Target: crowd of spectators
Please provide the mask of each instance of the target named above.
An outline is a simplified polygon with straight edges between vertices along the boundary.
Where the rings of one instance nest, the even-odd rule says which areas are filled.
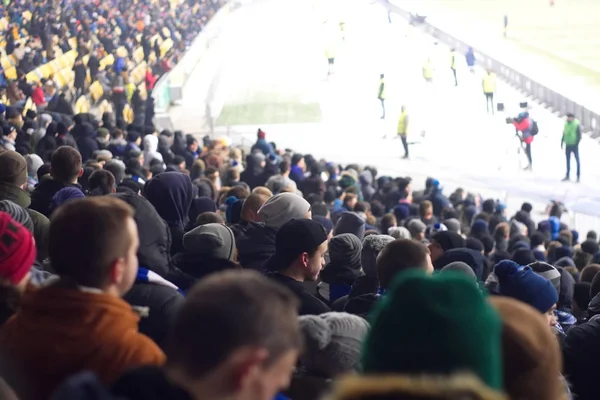
[[[600,254],[597,233],[591,232],[584,238],[561,222],[562,206],[556,203],[543,221],[534,224],[528,202],[514,215],[507,215],[503,203],[458,189],[447,197],[439,180],[428,178],[422,191],[413,190],[410,177],[380,176],[376,168],[354,164],[343,166],[275,146],[260,129],[252,149],[237,148],[225,138],[210,140],[133,123],[121,129],[108,117],[98,122],[88,115],[77,115],[67,124],[28,112],[24,120],[18,110],[8,107],[0,125],[16,133],[14,142],[5,142],[0,157],[0,366],[4,395],[12,391],[20,399],[275,399],[309,400],[330,396],[334,399],[599,399],[596,362],[600,355]]]
[[[193,39],[222,4],[222,0],[161,0],[59,1],[37,0],[33,1],[14,1],[2,8],[0,23],[2,48],[0,55],[0,95],[3,104],[27,110],[45,111],[72,116],[98,106],[100,112],[112,113],[117,122],[152,119],[154,104],[150,94],[159,77],[174,67]]]

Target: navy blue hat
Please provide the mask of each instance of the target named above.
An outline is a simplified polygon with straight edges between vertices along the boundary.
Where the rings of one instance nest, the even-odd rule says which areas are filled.
[[[529,266],[520,266],[515,262],[508,260],[503,260],[494,267],[494,273],[498,279],[499,285],[499,294],[514,298],[528,304],[543,313],[545,313],[553,307],[558,301],[558,293],[550,281],[537,274]]]
[[[410,215],[410,205],[405,203],[401,203],[403,204],[399,204],[394,207],[393,212],[395,217],[398,222],[407,219]]]
[[[332,231],[334,227],[333,222],[329,219],[325,217],[316,215],[315,214],[312,218],[313,220],[319,222],[325,229],[328,236],[331,231]]]

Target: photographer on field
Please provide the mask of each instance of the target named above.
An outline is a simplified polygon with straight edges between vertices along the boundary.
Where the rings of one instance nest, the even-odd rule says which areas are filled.
[[[527,111],[523,111],[515,118],[507,118],[506,122],[509,124],[513,124],[516,130],[516,134],[519,138],[528,160],[528,166],[524,169],[531,171],[532,169],[532,164],[531,143],[533,142],[534,136],[538,134],[539,130],[537,124],[537,122],[532,119]]]

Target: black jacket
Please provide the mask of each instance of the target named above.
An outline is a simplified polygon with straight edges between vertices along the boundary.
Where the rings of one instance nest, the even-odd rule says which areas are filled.
[[[164,372],[160,367],[152,366],[148,366],[132,370],[128,372],[118,379],[111,389],[112,394],[120,398],[131,400],[162,400],[166,399],[173,400],[193,400],[193,397],[187,392],[170,381]]]
[[[242,237],[237,241],[238,255],[238,262],[245,268],[249,268],[263,271],[264,264],[275,252],[275,240],[277,229],[268,227],[261,223],[250,222],[248,227]]]
[[[138,227],[140,245],[138,251],[138,258],[139,266],[154,272],[167,280],[170,275],[177,275],[178,271],[173,268],[170,257],[170,238],[168,228],[149,201],[138,195],[127,193],[119,193],[113,195],[129,204],[135,209],[134,219]],[[140,331],[150,337],[159,345],[163,346],[170,326],[176,313],[184,300],[182,294],[174,288],[158,284],[136,281],[132,288],[124,297],[129,304],[149,308],[149,315],[141,319],[139,325]]]
[[[319,315],[331,311],[329,307],[320,300],[306,291],[304,285],[300,282],[294,279],[275,272],[267,275],[272,279],[287,287],[297,296],[300,301],[299,315]]]
[[[600,369],[598,369],[598,361],[600,358],[600,319],[591,318],[588,322],[575,326],[569,330],[563,345],[564,370],[564,374],[571,386],[572,393],[579,400],[595,400],[600,399],[600,385],[597,383],[600,378]]]
[[[239,264],[228,260],[212,258],[196,254],[187,253],[183,252],[178,254],[173,257],[173,262],[175,266],[182,274],[171,279],[171,281],[179,287],[182,291],[187,292],[195,283],[208,275],[213,273],[230,269],[237,269],[241,268]]]
[[[29,207],[31,209],[39,212],[47,217],[51,216],[49,208],[53,197],[58,191],[68,186],[72,186],[82,188],[77,184],[66,184],[49,178],[41,181],[31,194],[31,203]]]
[[[439,270],[451,263],[457,261],[462,261],[472,268],[478,280],[484,279],[487,275],[485,258],[479,251],[466,248],[456,248],[445,251],[443,255],[433,263],[434,269]]]

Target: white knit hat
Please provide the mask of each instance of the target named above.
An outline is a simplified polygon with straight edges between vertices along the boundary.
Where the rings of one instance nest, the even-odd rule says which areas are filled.
[[[369,329],[369,325],[366,320],[358,316],[346,313],[330,312],[319,315],[308,315],[299,317],[299,323],[305,339],[306,347],[300,358],[302,365],[311,373],[315,373],[330,378],[334,378],[338,376],[355,370],[359,363],[361,350],[363,341]]]

